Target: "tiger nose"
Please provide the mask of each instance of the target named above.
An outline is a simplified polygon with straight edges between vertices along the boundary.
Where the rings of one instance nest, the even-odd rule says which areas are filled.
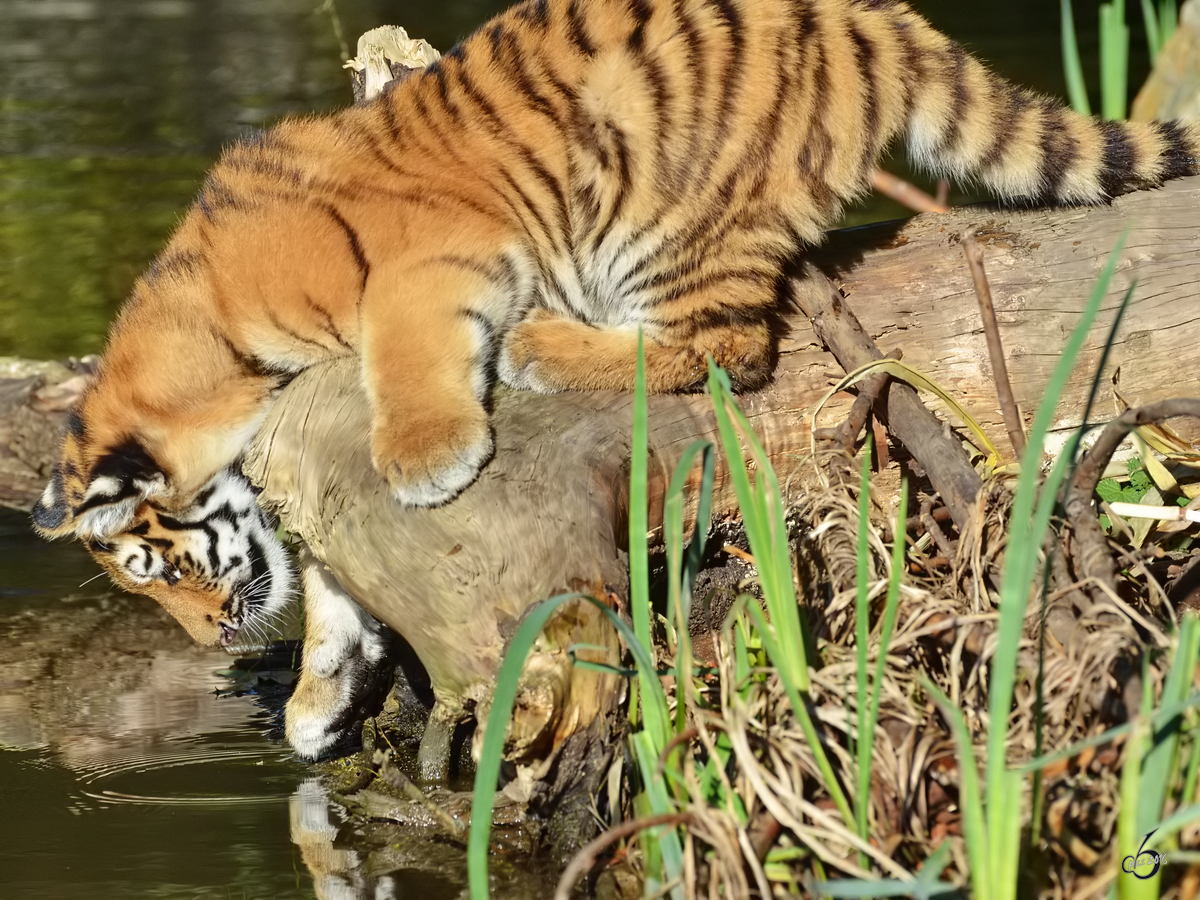
[[[238,631],[237,627],[224,621],[219,621],[220,635],[219,642],[221,647],[228,647],[233,643],[236,638]]]

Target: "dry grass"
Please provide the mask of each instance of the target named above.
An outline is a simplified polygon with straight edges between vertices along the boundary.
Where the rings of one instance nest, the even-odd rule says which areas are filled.
[[[837,877],[911,879],[945,840],[951,860],[944,877],[965,888],[968,872],[959,794],[959,763],[950,729],[919,683],[923,677],[939,687],[965,715],[979,760],[987,758],[989,664],[995,648],[997,558],[1003,551],[1007,492],[994,490],[969,538],[954,541],[955,557],[946,565],[933,541],[910,532],[908,561],[884,676],[879,724],[873,736],[869,818],[871,840],[864,844],[843,822],[820,787],[820,773],[773,670],[743,686],[736,681],[730,626],[710,636],[720,674],[703,682],[698,697],[687,699],[693,759],[713,758],[715,735],[725,734],[734,753],[725,778],[744,805],[745,817],[711,805],[688,775],[693,802],[683,807],[690,815],[687,896],[749,896],[814,887],[813,871]],[[1020,651],[1014,704],[1009,724],[1008,761],[1012,767],[1077,743],[1126,720],[1142,697],[1142,662],[1156,692],[1161,688],[1170,658],[1151,652],[1170,643],[1162,588],[1127,573],[1120,591],[1075,617],[1071,642],[1061,643],[1049,630],[1040,641],[1042,606],[1031,602]],[[801,605],[818,646],[810,695],[828,753],[843,776],[854,771],[853,747],[857,722],[855,608],[859,512],[855,492],[826,482],[791,497],[789,518]],[[1024,778],[1023,810],[1034,809],[1034,788],[1040,793],[1037,840],[1019,896],[1044,898],[1101,896],[1111,887],[1119,857],[1135,849],[1114,846],[1122,741],[1118,739],[1048,767],[1040,783]],[[876,506],[868,530],[872,627],[868,656],[872,667],[881,650],[878,620],[889,577],[891,528]],[[766,822],[780,832],[767,853],[755,837]],[[752,567],[741,587],[753,590]]]

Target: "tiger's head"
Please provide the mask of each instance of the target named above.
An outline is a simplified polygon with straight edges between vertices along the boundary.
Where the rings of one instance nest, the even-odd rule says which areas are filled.
[[[236,464],[221,470],[198,491],[185,509],[169,512],[141,495],[147,476],[127,471],[100,474],[73,509],[74,528],[65,530],[82,538],[90,553],[120,587],[158,601],[200,644],[229,646],[242,630],[256,631],[294,596],[293,577],[286,552],[276,538],[274,521],[257,504],[256,492]],[[35,526],[44,536],[60,535],[62,476],[56,475],[33,510]],[[137,454],[125,454],[122,458],[130,462]]]
[[[78,537],[121,587],[157,599],[201,644],[229,644],[237,632],[257,616],[281,605],[291,589],[285,554],[274,537],[274,527],[256,505],[254,490],[235,465],[262,421],[278,380],[247,368],[247,362],[200,317],[206,283],[186,257],[168,252],[137,285],[111,332],[97,375],[67,417],[50,480],[32,512],[35,528],[44,538]]]

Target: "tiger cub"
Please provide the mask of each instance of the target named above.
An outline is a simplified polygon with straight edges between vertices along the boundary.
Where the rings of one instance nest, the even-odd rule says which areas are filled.
[[[916,162],[939,174],[978,181],[1006,200],[1088,204],[1200,170],[1198,126],[1099,122],[998,78],[901,2],[885,0],[528,0],[495,18],[423,72],[396,83],[372,103],[320,117],[289,120],[224,152],[161,255],[137,283],[111,333],[98,377],[62,440],[61,459],[33,515],[43,535],[82,537],[120,584],[162,601],[204,643],[226,642],[286,597],[287,581],[273,569],[256,585],[183,567],[145,537],[199,515],[214,484],[238,484],[227,477],[283,385],[297,372],[335,356],[358,356],[373,412],[372,461],[402,504],[428,507],[448,502],[470,484],[493,451],[486,404],[494,381],[534,391],[632,388],[639,327],[645,334],[648,387],[660,392],[700,388],[708,353],[745,389],[767,381],[774,351],[770,324],[786,259],[820,238],[845,204],[866,192],[876,160],[895,138],[905,139]]]

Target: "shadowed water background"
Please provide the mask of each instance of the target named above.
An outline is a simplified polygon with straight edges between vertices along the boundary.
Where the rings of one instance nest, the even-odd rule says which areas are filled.
[[[29,533],[23,514],[0,511],[0,812],[0,898],[215,897],[241,884],[234,897],[311,897],[311,882],[289,837],[287,802],[307,770],[266,735],[270,717],[249,698],[216,695],[231,683],[215,674],[232,662],[224,653],[197,647],[162,612],[139,598],[103,595],[108,585],[93,581],[89,597],[78,586],[95,573],[90,559],[76,545],[46,546]]]
[[[50,546],[34,538],[22,514],[0,512],[0,898],[244,898],[420,896],[425,900],[456,897],[464,880],[459,851],[442,846],[382,877],[330,875],[355,867],[355,850],[333,846],[339,818],[273,733],[271,717],[248,697],[218,696],[229,655],[193,647],[181,630],[147,600],[112,596],[78,546]],[[46,358],[99,352],[108,324],[136,276],[159,249],[222,146],[286,115],[325,110],[347,103],[349,88],[331,15],[314,0],[0,0],[0,354]],[[913,5],[1010,79],[1061,97],[1057,3],[1036,0],[983,4],[938,0]],[[351,49],[362,30],[395,22],[444,51],[502,5],[495,2],[336,0],[341,27]],[[1077,3],[1085,68],[1095,71],[1095,8]],[[1138,83],[1147,68],[1137,14],[1131,13],[1131,80]],[[895,205],[876,201],[850,214],[853,222],[902,214]]]

